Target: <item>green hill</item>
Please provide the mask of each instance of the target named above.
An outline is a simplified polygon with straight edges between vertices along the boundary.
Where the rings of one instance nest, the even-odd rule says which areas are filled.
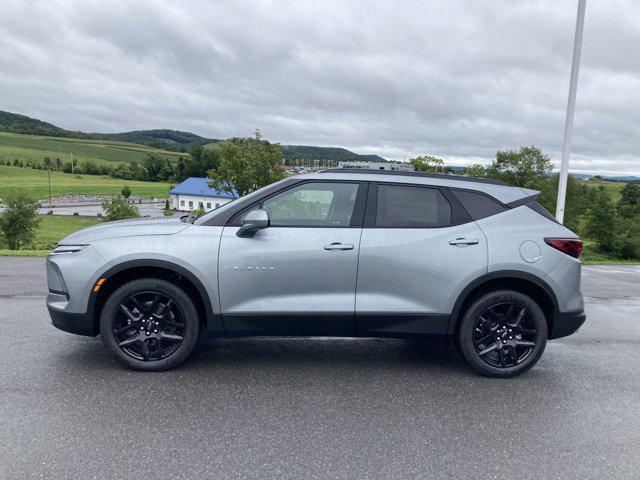
[[[180,131],[163,129],[156,129],[152,130],[145,130],[111,134],[90,134],[96,137],[122,141],[140,144],[162,149],[186,152],[194,146],[208,144],[214,140],[208,139],[192,133]]]
[[[55,137],[17,134],[0,132],[0,163],[6,164],[6,161],[36,162],[41,163],[46,156],[52,159],[60,158],[63,163],[70,162],[71,154],[80,164],[89,160],[99,164],[103,162],[121,162],[142,161],[147,154],[154,153],[171,160],[177,160],[182,153],[158,149],[133,143],[109,140],[97,140],[61,137]]]
[[[287,162],[293,160],[300,160],[307,161],[319,159],[333,161],[360,161],[383,162],[387,160],[376,155],[360,155],[343,148],[333,147],[299,146],[300,145],[281,145],[283,159]]]
[[[187,152],[194,146],[201,145],[211,147],[222,140],[207,138],[188,132],[166,129],[142,130],[118,133],[90,133],[66,130],[49,123],[15,113],[0,111],[0,132],[33,136],[55,137],[57,142],[61,138],[83,140],[85,144],[92,146],[96,144],[121,150],[132,148],[121,143],[141,145],[163,150],[163,156],[177,158],[180,154],[171,152]],[[310,161],[314,160],[327,161],[385,161],[382,157],[374,155],[360,155],[343,148],[290,145],[281,145],[283,157],[286,162],[295,160]],[[125,161],[138,160],[139,156],[133,155],[128,159],[120,157],[122,152],[97,152],[105,155],[97,155],[95,150],[86,153],[86,158]],[[51,144],[54,148],[44,147],[31,140],[24,140],[20,146],[24,147],[25,142],[29,142],[29,148],[41,148],[48,151],[44,156],[52,156],[52,152],[59,151],[57,143]],[[0,159],[3,154],[10,156],[10,152],[6,152],[0,140]],[[4,146],[15,146],[9,139],[5,137]],[[27,157],[9,157],[22,159]]]
[[[87,134],[66,130],[46,122],[22,115],[4,111],[0,111],[0,131],[11,133],[24,134],[53,136],[56,137],[87,138]]]
[[[118,133],[88,133],[63,129],[52,124],[26,116],[0,110],[0,132],[55,137],[60,137],[95,140],[101,141],[108,140],[120,141],[150,146],[156,148],[181,152],[185,152],[195,145],[203,145],[214,141],[191,133],[165,129],[147,130]]]

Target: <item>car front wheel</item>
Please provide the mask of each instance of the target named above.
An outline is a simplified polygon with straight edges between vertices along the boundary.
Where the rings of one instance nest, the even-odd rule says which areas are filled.
[[[520,292],[508,290],[500,290],[487,293],[476,300],[465,312],[459,327],[457,336],[458,348],[463,357],[472,367],[485,376],[504,378],[516,376],[530,369],[540,358],[545,348],[548,334],[547,323],[543,312],[538,304],[530,297]]]
[[[197,341],[199,332],[199,321],[196,307],[187,293],[174,283],[161,279],[146,278],[132,281],[121,286],[109,296],[102,311],[100,321],[100,331],[104,343],[109,351],[119,360],[131,368],[149,371],[166,370],[179,364],[191,353]]]

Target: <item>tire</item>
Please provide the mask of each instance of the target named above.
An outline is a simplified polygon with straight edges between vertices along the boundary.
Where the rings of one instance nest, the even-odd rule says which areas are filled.
[[[481,295],[464,313],[456,335],[456,347],[467,363],[481,374],[489,377],[502,378],[514,377],[527,371],[535,365],[543,353],[547,342],[548,328],[545,316],[539,305],[530,297],[520,292],[509,290],[498,290]]]
[[[196,307],[188,294],[176,284],[163,279],[143,278],[123,284],[109,296],[102,310],[100,320],[100,331],[104,345],[120,362],[133,369],[145,371],[160,371],[172,368],[184,361],[192,351],[198,339],[200,325]]]

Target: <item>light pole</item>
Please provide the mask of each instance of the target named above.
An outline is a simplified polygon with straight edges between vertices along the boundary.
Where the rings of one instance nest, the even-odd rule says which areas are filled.
[[[556,219],[563,224],[565,205],[570,151],[570,147],[575,109],[576,95],[581,51],[584,23],[586,0],[578,0],[578,6],[572,63],[570,79],[570,83],[565,124],[561,167],[559,181],[556,214]]]
[[[49,207],[52,208],[51,186],[51,170],[49,167],[48,172],[48,182],[49,200]]]

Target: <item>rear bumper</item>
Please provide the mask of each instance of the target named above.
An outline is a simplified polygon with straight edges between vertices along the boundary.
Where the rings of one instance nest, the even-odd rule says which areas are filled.
[[[548,337],[550,339],[555,339],[568,336],[574,333],[582,326],[586,319],[586,313],[582,310],[575,310],[577,311],[563,312],[556,311],[553,318],[552,329]]]
[[[96,336],[97,332],[94,331],[93,322],[90,315],[86,313],[71,313],[58,310],[48,305],[49,314],[50,316],[52,325],[57,328],[66,332],[80,335],[91,336]]]

